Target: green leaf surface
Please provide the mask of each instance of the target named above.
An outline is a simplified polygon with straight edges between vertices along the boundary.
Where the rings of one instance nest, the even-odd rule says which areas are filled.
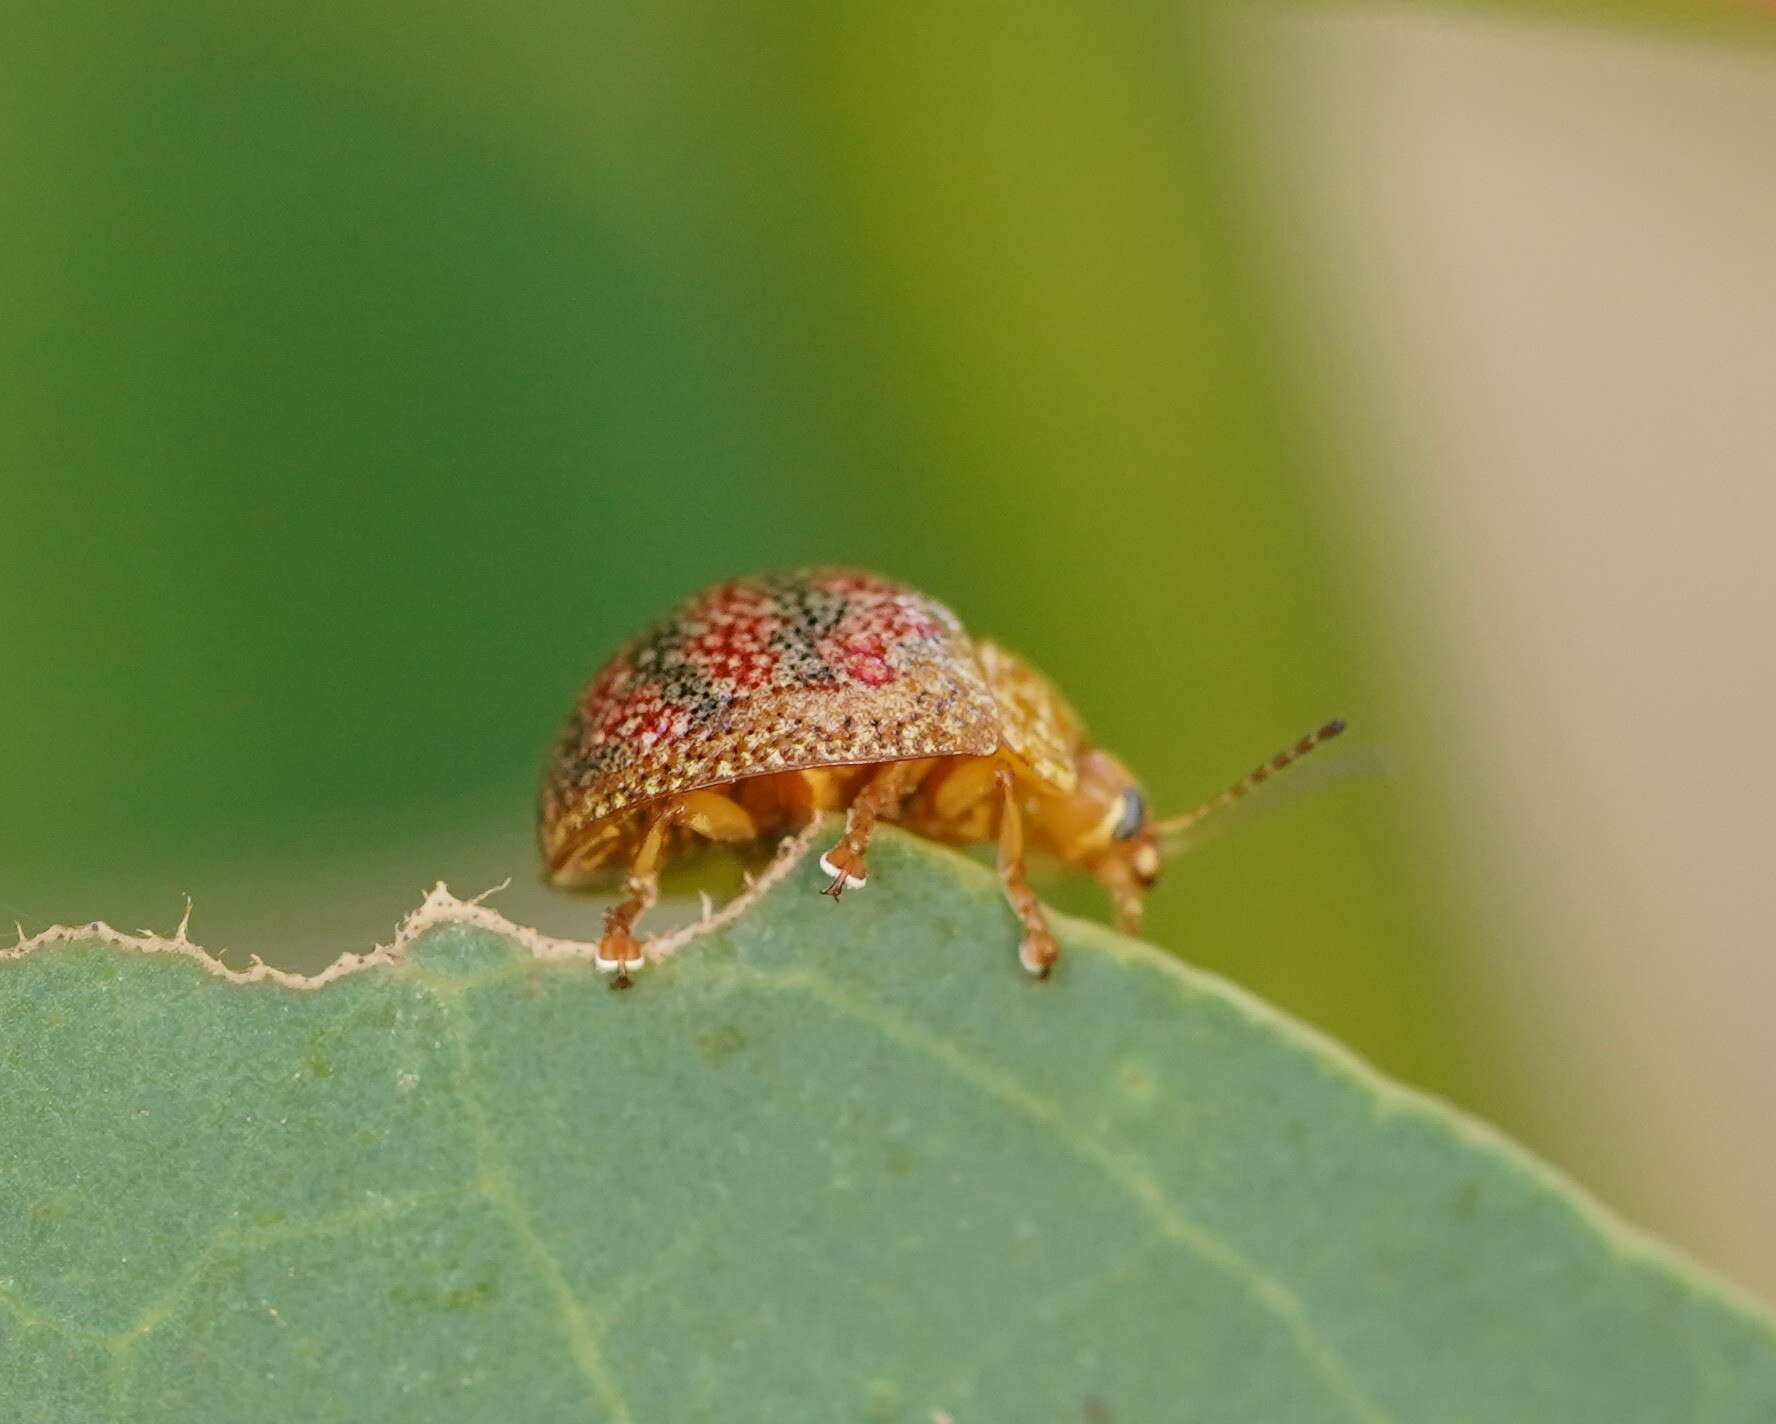
[[[1028,981],[990,873],[893,831],[879,839],[869,887],[834,907],[807,858],[790,862],[754,902],[615,995],[589,964],[469,906],[431,913],[396,949],[314,988],[231,980],[195,959],[76,931],[0,965],[0,1416],[10,1421],[382,1420],[848,1421],[1264,1421],[1767,1421],[1776,1417],[1776,1340],[1768,1322],[1622,1227],[1490,1132],[1376,1077],[1341,1051],[1225,985],[1091,925],[1062,923],[1066,957],[1052,982]]]

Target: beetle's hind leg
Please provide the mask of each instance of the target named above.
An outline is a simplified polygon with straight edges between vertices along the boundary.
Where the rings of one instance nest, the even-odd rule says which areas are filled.
[[[625,883],[626,896],[606,912],[603,932],[594,955],[595,966],[602,971],[613,973],[612,987],[619,990],[630,987],[629,969],[640,969],[645,962],[641,947],[633,933],[635,921],[657,901],[659,870],[668,833],[681,814],[679,807],[670,801],[648,822]]]
[[[629,968],[641,968],[646,959],[633,931],[635,921],[657,901],[659,875],[670,831],[679,826],[708,840],[742,842],[757,838],[757,822],[747,810],[729,798],[712,791],[695,791],[666,800],[648,823],[626,881],[627,896],[606,913],[604,930],[594,957],[597,968],[614,974],[612,988],[630,988]]]
[[[878,820],[884,817],[892,818],[932,766],[931,759],[889,762],[873,775],[856,794],[849,807],[845,832],[837,844],[820,858],[820,868],[833,878],[822,892],[837,900],[846,889],[861,888],[867,881],[866,853],[868,842]]]

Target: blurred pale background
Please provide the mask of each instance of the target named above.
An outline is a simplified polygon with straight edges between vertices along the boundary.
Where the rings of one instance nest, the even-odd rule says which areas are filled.
[[[1776,759],[1768,754],[1770,708],[1776,705],[1776,568],[1766,548],[1776,513],[1776,199],[1776,55],[1625,32],[1535,26],[1396,8],[1355,12],[1250,11],[1238,48],[1272,99],[1255,118],[1260,163],[1284,217],[1267,238],[1322,319],[1297,378],[1330,382],[1365,491],[1344,512],[1369,524],[1372,601],[1395,635],[1364,650],[1416,681],[1438,770],[1470,867],[1478,971],[1508,992],[1517,1099],[1536,1119],[1530,1135],[1641,1220],[1656,1221],[1739,1277],[1776,1292],[1776,1062],[1769,1025],[1776,987]]]
[[[515,875],[496,904],[561,933],[590,930],[590,910],[531,883],[530,802],[539,757],[578,681],[633,626],[697,585],[745,568],[818,559],[874,565],[927,587],[1046,665],[1167,807],[1190,802],[1333,711],[1393,770],[1303,795],[1175,866],[1156,903],[1151,937],[1327,1028],[1389,1071],[1473,1108],[1580,1175],[1600,1196],[1749,1285],[1776,1294],[1769,1035],[1775,776],[1759,742],[1776,684],[1773,578],[1757,544],[1772,515],[1776,182],[1776,30],[1746,7],[1604,25],[1564,9],[1193,7],[1055,0],[1029,7],[487,5],[236,6],[177,0],[154,9],[98,4],[0,13],[10,81],[0,93],[0,510],[7,536],[10,695],[0,711],[0,904],[28,930],[59,920],[170,926],[190,893],[204,943],[308,966],[382,938],[437,877],[468,894]]]

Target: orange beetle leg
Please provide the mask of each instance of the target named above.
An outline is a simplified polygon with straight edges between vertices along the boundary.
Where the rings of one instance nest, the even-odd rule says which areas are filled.
[[[1020,921],[1024,932],[1019,948],[1019,961],[1027,971],[1039,978],[1046,978],[1060,953],[1039,900],[1027,882],[1022,817],[1016,798],[1014,778],[1009,770],[1001,767],[996,776],[1001,795],[1001,808],[998,851],[998,871],[1008,902]]]
[[[614,973],[612,987],[619,990],[630,987],[629,969],[640,969],[645,962],[641,947],[633,935],[633,926],[638,917],[656,902],[658,894],[658,875],[667,833],[682,812],[676,803],[670,801],[649,824],[634,858],[626,884],[628,895],[606,912],[604,929],[593,958],[597,969]]]
[[[837,844],[820,859],[820,868],[834,878],[821,892],[837,900],[845,889],[861,888],[867,881],[866,851],[869,838],[878,820],[884,817],[893,817],[933,764],[930,760],[891,762],[873,775],[852,800],[848,813],[846,831]]]
[[[682,794],[675,799],[678,810],[678,821],[688,830],[708,840],[719,842],[747,842],[759,838],[759,827],[757,817],[738,801],[728,796],[712,790],[698,790]]]
[[[1144,915],[1144,889],[1125,862],[1114,857],[1100,872],[1100,877],[1109,894],[1119,929],[1125,934],[1138,935],[1141,929]]]

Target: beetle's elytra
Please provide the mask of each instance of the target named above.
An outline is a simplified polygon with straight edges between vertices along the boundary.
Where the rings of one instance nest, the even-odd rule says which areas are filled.
[[[1160,875],[1163,837],[1200,819],[1342,729],[1331,722],[1192,813],[1155,822],[1138,783],[1113,755],[1094,745],[1066,699],[1028,663],[989,640],[971,638],[947,607],[873,573],[814,568],[731,580],[690,599],[626,645],[598,672],[575,705],[548,761],[539,799],[539,844],[548,879],[567,887],[627,882],[627,896],[607,914],[597,962],[621,983],[644,962],[634,922],[654,900],[661,865],[715,842],[750,842],[778,835],[827,810],[847,810],[846,831],[820,860],[833,898],[866,884],[866,848],[877,820],[891,819],[920,835],[955,845],[997,838],[1000,878],[1021,926],[1020,961],[1033,975],[1046,976],[1059,952],[1025,872],[1026,839],[1065,865],[1087,871],[1105,883],[1123,929],[1138,929],[1144,895]]]

